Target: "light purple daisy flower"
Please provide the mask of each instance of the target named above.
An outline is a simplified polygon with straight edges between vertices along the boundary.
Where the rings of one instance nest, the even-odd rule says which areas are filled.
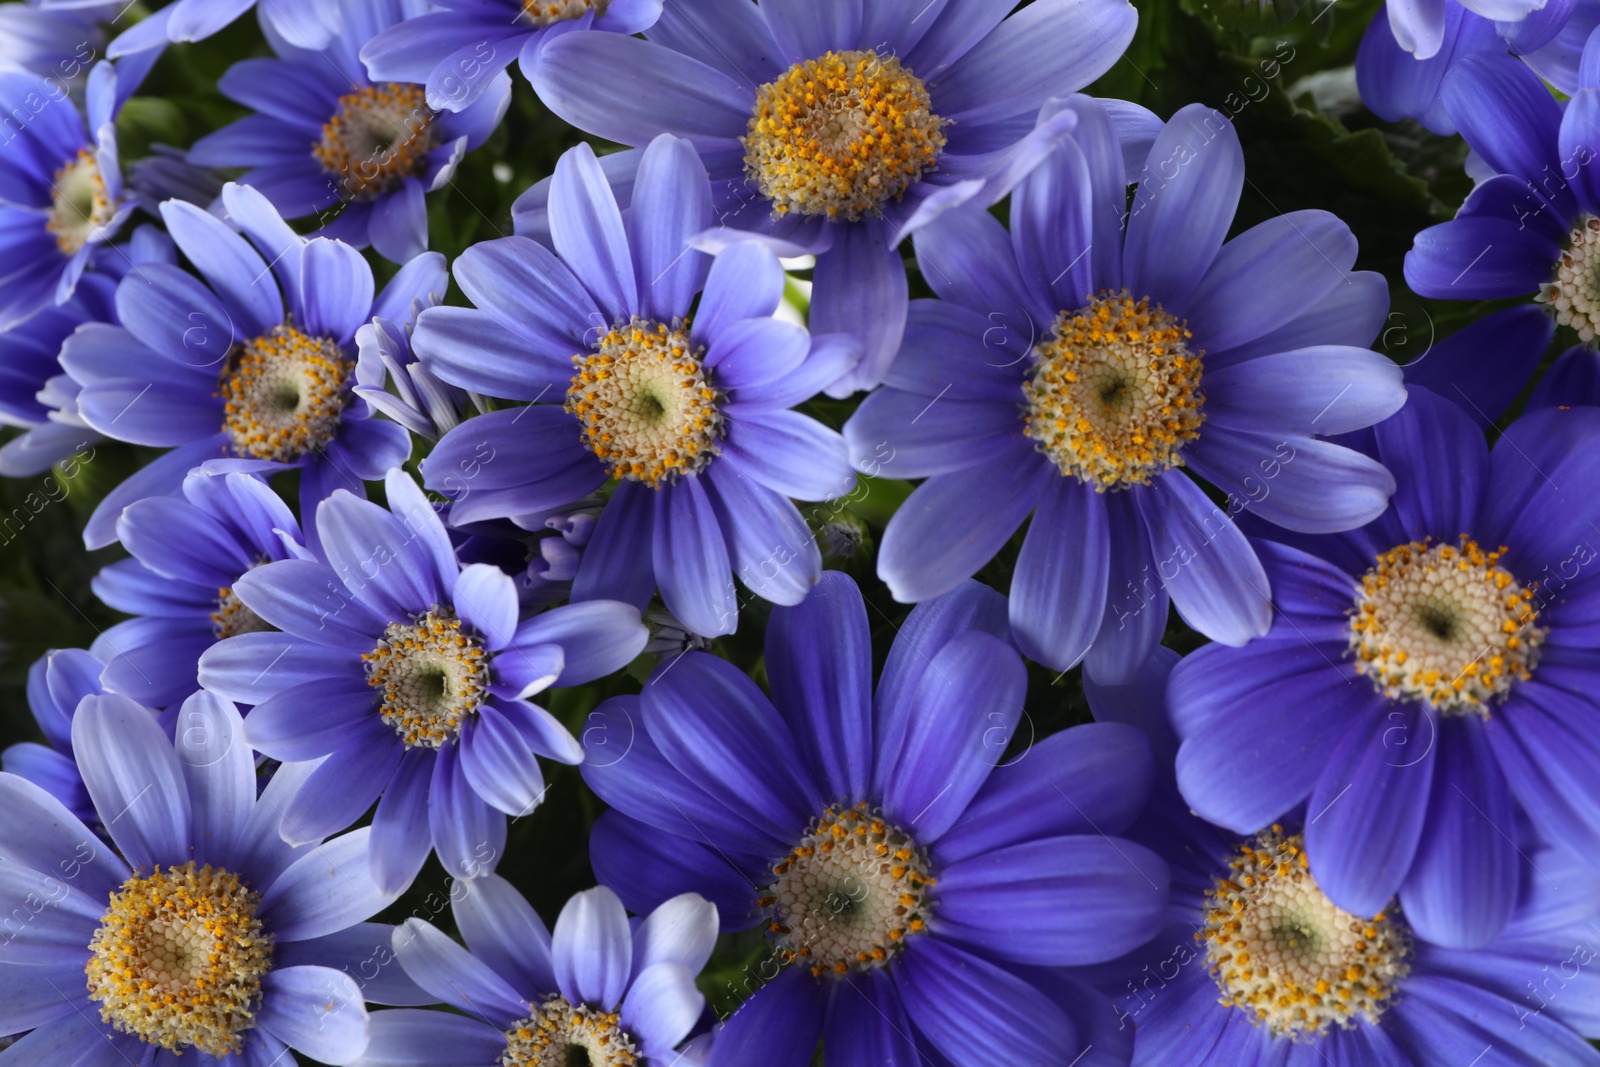
[[[243,633],[214,645],[200,657],[200,682],[231,699],[255,705],[246,727],[251,745],[286,764],[321,761],[298,796],[284,810],[283,833],[296,842],[349,826],[376,802],[374,874],[384,887],[403,889],[434,850],[450,874],[469,878],[492,870],[504,851],[507,815],[527,814],[543,799],[544,783],[537,757],[577,764],[583,751],[559,720],[527,698],[555,684],[579,684],[619,670],[638,656],[649,636],[635,608],[609,600],[556,608],[523,620],[514,578],[491,564],[461,564],[433,507],[408,474],[393,469],[385,480],[388,509],[338,490],[315,510],[323,559],[284,559],[252,569],[231,587],[244,606],[283,633]]]
[[[190,204],[170,200],[161,210],[169,232],[200,277],[168,264],[148,264],[128,272],[115,297],[122,326],[88,324],[68,339],[60,359],[82,390],[77,401],[84,421],[113,439],[171,449],[106,496],[89,520],[84,539],[91,548],[112,543],[121,510],[139,498],[176,493],[190,470],[209,459],[237,458],[252,470],[301,470],[300,505],[308,512],[337,487],[359,488],[362,480],[375,480],[410,456],[410,438],[402,427],[372,417],[367,402],[353,394],[356,330],[375,317],[406,321],[416,300],[445,288],[444,257],[428,252],[408,263],[377,296],[370,266],[355,249],[337,240],[298,237],[255,189],[229,184],[222,200],[255,247],[225,223]]]
[[[62,85],[18,68],[0,70],[0,113],[8,117],[0,133],[0,331],[9,330],[44,309],[70,300],[82,275],[105,257],[123,254],[106,248],[136,206],[124,190],[115,134],[117,74],[110,63],[100,63],[90,73],[86,104],[87,125]]]
[[[391,262],[405,263],[428,248],[428,223],[425,195],[450,183],[464,154],[482,144],[503,118],[510,99],[510,78],[499,75],[472,106],[456,111],[438,111],[426,102],[421,85],[369,80],[356,53],[365,40],[430,8],[424,0],[365,0],[343,4],[345,31],[318,52],[274,42],[277,58],[249,58],[235,64],[218,82],[219,91],[255,112],[197,141],[188,154],[190,163],[221,168],[251,168],[239,181],[258,189],[287,219],[317,214],[321,235],[341,239],[358,248],[370,245]]]
[[[699,1020],[706,1000],[694,981],[711,956],[718,932],[717,908],[691,892],[667,900],[633,924],[616,894],[603,886],[576,894],[563,908],[552,933],[520,893],[505,880],[489,874],[463,884],[460,896],[452,895],[453,917],[468,947],[461,947],[428,922],[412,918],[393,932],[394,954],[411,979],[442,1002],[467,1014],[404,1010],[373,1014],[371,1044],[355,1067],[499,1067],[503,1064],[585,1064],[589,1067],[683,1067],[699,1061],[676,1050]]]
[[[72,722],[72,746],[88,793],[114,847],[110,847],[47,791],[13,774],[0,775],[0,903],[12,921],[0,946],[0,1032],[29,1034],[0,1054],[4,1064],[116,1064],[260,1067],[283,1061],[291,1047],[323,1063],[348,1064],[365,1050],[369,1036],[365,1002],[417,1003],[417,991],[395,968],[362,986],[338,967],[360,961],[376,930],[362,922],[396,898],[376,887],[368,871],[369,828],[325,842],[290,846],[278,834],[279,815],[306,781],[302,770],[284,768],[258,793],[255,763],[235,707],[201,691],[184,702],[175,743],[148,709],[119,694],[84,697]]]
[[[844,428],[858,469],[925,480],[888,522],[877,569],[898,601],[919,602],[959,587],[1029,522],[1009,591],[1013,633],[1024,654],[1059,671],[1082,662],[1105,681],[1125,677],[1159,641],[1173,603],[1187,624],[1214,640],[1237,646],[1268,631],[1272,610],[1267,574],[1234,518],[1247,511],[1277,526],[1320,533],[1357,527],[1381,514],[1396,483],[1380,462],[1323,438],[1367,427],[1398,410],[1406,398],[1399,367],[1368,348],[1388,307],[1384,279],[1353,270],[1357,242],[1346,224],[1323,210],[1284,214],[1225,241],[1245,181],[1243,151],[1231,123],[1199,104],[1181,110],[1164,127],[1138,170],[1125,170],[1121,146],[1101,102],[1079,95],[1046,107],[1077,113],[1076,133],[1012,195],[1010,231],[987,212],[968,207],[947,213],[917,237],[917,259],[938,300],[919,300],[885,387],[866,399]],[[1227,494],[1215,503],[1183,467]]]
[[[371,78],[378,81],[424,83],[428,106],[440,111],[461,111],[471,107],[512,61],[518,60],[529,79],[543,45],[565,34],[593,30],[628,36],[649,28],[662,13],[663,0],[434,0],[432,12],[412,17],[374,37],[360,51]]]
[[[1071,127],[1071,116],[1036,130],[1034,119],[1046,99],[1081,90],[1113,66],[1133,36],[1138,14],[1125,0],[1039,0],[1012,14],[1013,3],[952,0],[701,0],[668,5],[644,41],[618,34],[568,34],[544,47],[533,75],[535,89],[552,112],[588,133],[639,148],[664,132],[693,142],[712,176],[717,218],[724,232],[706,237],[707,247],[755,234],[787,254],[818,256],[810,315],[816,333],[852,333],[864,342],[864,360],[833,387],[840,394],[877,385],[900,344],[908,289],[898,241],[954,205],[973,200],[990,205],[1003,197],[1021,170]]]
[[[685,243],[711,223],[712,195],[703,164],[688,141],[663,134],[641,156],[639,185],[626,212],[619,207],[599,161],[586,144],[567,152],[557,165],[551,192],[554,250],[521,236],[480,243],[458,257],[453,274],[476,308],[438,307],[422,312],[412,341],[423,365],[445,382],[488,395],[529,403],[470,419],[445,436],[421,465],[429,487],[452,496],[452,524],[509,516],[524,526],[616,482],[575,576],[575,599],[612,598],[645,607],[658,586],[668,609],[698,635],[733,633],[740,613],[734,574],[753,594],[775,603],[798,604],[821,574],[821,553],[792,499],[823,501],[848,493],[853,481],[840,435],[794,409],[851,367],[859,348],[844,336],[812,337],[800,326],[774,318],[786,283],[781,264],[769,250],[746,242],[711,257]]]
[[[197,42],[211,37],[257,6],[257,0],[175,0],[130,27],[111,42],[107,53],[115,60],[153,51],[157,54],[170,43]],[[259,5],[258,12],[264,30],[299,47],[323,48],[343,31],[342,6],[329,0],[269,0]],[[44,0],[44,7],[62,9],[82,6],[83,0]]]
[[[289,508],[261,479],[242,473],[210,473],[201,468],[185,478],[181,495],[149,497],[127,506],[117,522],[118,539],[134,557],[109,564],[93,580],[94,593],[106,604],[134,617],[102,632],[90,649],[106,662],[106,687],[153,706],[166,708],[194,690],[199,655],[218,641],[237,634],[264,630],[270,627],[244,605],[231,588],[244,573],[268,562],[306,555],[300,544],[300,527]]]
[[[73,756],[71,735],[74,714],[83,697],[104,693],[100,678],[105,665],[97,657],[82,649],[52,650],[30,666],[27,683],[28,705],[46,743],[22,742],[7,747],[0,755],[0,769],[37,784],[67,807],[76,818],[88,825],[98,825],[97,816]]]

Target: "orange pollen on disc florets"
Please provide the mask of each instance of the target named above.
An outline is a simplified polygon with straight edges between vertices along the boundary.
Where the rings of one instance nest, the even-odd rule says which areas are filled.
[[[363,653],[368,685],[383,690],[381,717],[398,733],[408,747],[438,747],[456,738],[466,718],[474,713],[484,698],[488,681],[488,655],[476,637],[466,633],[452,609],[436,607],[409,623],[391,623],[372,653]]]
[[[273,631],[274,627],[261,618],[242,602],[231,587],[219,587],[215,610],[211,612],[214,633],[218,640],[247,633]]]
[[[328,444],[337,432],[346,399],[346,385],[355,366],[331,339],[311,336],[286,323],[236,349],[224,373],[221,389],[224,406],[224,429],[230,437],[234,450],[239,456],[287,462]]]
[[[156,871],[149,876],[133,875],[113,897],[88,947],[91,955],[86,966],[89,1000],[100,1003],[102,1020],[122,1032],[177,1053],[192,1048],[218,1058],[238,1053],[243,1048],[242,1035],[254,1027],[261,998],[261,981],[271,968],[273,946],[256,915],[260,900],[232,872],[190,862]]]
[[[437,113],[427,106],[425,88],[420,85],[389,83],[366,87],[341,97],[337,112],[324,124],[321,139],[313,147],[313,153],[325,171],[339,180],[343,192],[353,199],[369,199],[396,188],[413,173],[437,143],[433,123]]]
[[[502,1067],[633,1067],[638,1062],[639,1052],[634,1037],[620,1026],[620,1013],[601,1011],[586,1005],[574,1006],[558,995],[552,995],[543,1002],[531,1016],[517,1023],[506,1033],[507,1047],[501,1058]]]
[[[1530,679],[1549,629],[1539,627],[1533,587],[1523,585],[1498,563],[1507,549],[1487,551],[1464,533],[1457,544],[1412,542],[1383,553],[1362,579],[1362,588],[1351,611],[1349,650],[1357,668],[1389,699],[1425,701],[1444,714],[1488,713],[1490,701],[1503,697],[1516,681]]]
[[[67,255],[75,254],[85,245],[94,231],[108,223],[114,217],[115,212],[94,151],[87,147],[80,150],[76,158],[56,172],[53,187],[51,208],[46,221],[46,228],[56,239],[60,250]]]
[[[1135,301],[1126,290],[1116,294],[1104,293],[1079,310],[1060,313],[1048,337],[1035,348],[1033,374],[1023,388],[1025,432],[1062,473],[1093,485],[1099,491],[1149,483],[1152,476],[1183,463],[1181,448],[1198,437],[1204,419],[1201,383],[1203,353],[1190,349],[1187,325],[1144,298]]]
[[[691,342],[686,321],[668,325],[637,318],[612,328],[594,347],[592,354],[573,356],[575,369],[564,407],[582,423],[586,444],[616,477],[640,481],[653,488],[703,470],[717,454],[724,427],[719,395],[703,362],[704,351]]]
[[[1583,342],[1592,342],[1600,332],[1600,218],[1585,214],[1570,233],[1567,246],[1554,266],[1552,280],[1541,284],[1536,300],[1549,306],[1558,324],[1573,327]]]
[[[773,909],[768,931],[777,939],[777,955],[784,963],[801,962],[816,976],[840,977],[884,966],[902,951],[907,938],[925,930],[931,887],[935,884],[925,852],[900,828],[886,824],[880,812],[861,802],[853,807],[828,806],[789,855],[774,866],[775,880],[760,899],[760,905]]]
[[[882,56],[870,51],[833,52],[798,64],[758,90],[756,106],[744,137],[746,177],[771,201],[776,215],[798,214],[856,221],[890,199],[897,199],[928,170],[935,168],[946,142],[945,121],[935,114],[925,84],[893,56]]]
[[[536,27],[544,27],[565,21],[576,20],[592,10],[598,18],[606,13],[610,0],[522,0],[522,18]]]
[[[1207,964],[1221,991],[1223,1003],[1249,1013],[1256,1025],[1268,1027],[1274,1035],[1296,1040],[1317,1037],[1335,1026],[1349,1029],[1361,1019],[1374,1024],[1390,1005],[1397,985],[1408,973],[1409,935],[1398,917],[1383,912],[1367,920],[1339,909],[1323,894],[1309,872],[1301,835],[1285,836],[1278,825],[1241,846],[1228,875],[1217,880],[1206,899],[1205,929],[1194,934],[1204,945]]]

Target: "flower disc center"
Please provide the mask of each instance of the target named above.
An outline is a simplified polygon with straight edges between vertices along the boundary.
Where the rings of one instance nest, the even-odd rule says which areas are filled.
[[[1093,484],[1097,491],[1149,483],[1152,476],[1182,463],[1182,446],[1198,437],[1204,418],[1201,391],[1202,353],[1190,350],[1187,325],[1145,299],[1136,300],[1125,290],[1117,294],[1103,293],[1083,308],[1060,314],[1047,338],[1035,348],[1033,377],[1023,386],[1025,432],[1064,474]]]
[[[1503,697],[1516,681],[1530,678],[1548,630],[1538,626],[1532,588],[1524,586],[1498,564],[1506,550],[1486,551],[1471,538],[1462,534],[1458,544],[1411,542],[1384,553],[1362,579],[1362,590],[1351,612],[1349,647],[1357,668],[1389,699],[1424,701],[1445,714],[1487,713],[1489,701]]]
[[[488,656],[477,638],[464,631],[461,620],[451,610],[435,608],[409,623],[390,623],[373,652],[363,654],[368,685],[383,690],[381,717],[396,730],[407,746],[436,748],[456,738],[466,718],[475,711],[484,698],[488,681]]]
[[[945,121],[934,113],[925,84],[894,57],[867,51],[832,52],[798,64],[758,90],[756,107],[744,137],[746,177],[770,200],[778,216],[794,211],[804,215],[856,221],[890,199],[897,199],[928,170],[934,168],[946,143]]]
[[[340,97],[336,113],[324,124],[321,140],[313,146],[313,153],[326,172],[339,180],[345,194],[355,199],[370,199],[399,187],[412,174],[437,143],[433,123],[436,114],[427,104],[423,85],[388,83],[366,87]]]
[[[257,615],[241,601],[231,587],[219,587],[215,610],[211,614],[214,634],[218,640],[247,633],[272,631],[276,629]]]
[[[1408,972],[1409,936],[1398,919],[1384,914],[1365,920],[1338,908],[1323,894],[1308,871],[1301,835],[1285,836],[1276,825],[1239,849],[1227,877],[1219,879],[1207,897],[1206,928],[1195,936],[1204,943],[1207,965],[1222,991],[1224,1003],[1253,1014],[1255,1024],[1268,1027],[1275,1035],[1296,1038],[1320,1035],[1333,1026],[1348,1028],[1359,1018],[1374,1024],[1391,1003],[1396,985]]]
[[[605,1013],[585,1005],[575,1006],[557,994],[544,1001],[534,1014],[518,1023],[506,1034],[507,1047],[501,1059],[502,1067],[634,1067],[639,1056],[635,1039],[620,1026],[620,1013]]]
[[[101,1003],[101,1019],[120,1031],[175,1052],[193,1048],[219,1058],[241,1051],[241,1035],[255,1026],[263,978],[271,968],[273,947],[256,914],[261,899],[229,871],[189,863],[155,871],[149,876],[133,875],[113,897],[88,947],[91,954],[86,968],[90,1001]]]
[[[655,488],[704,469],[716,455],[724,429],[718,394],[703,363],[704,351],[690,341],[687,323],[664,324],[637,318],[612,328],[595,346],[592,354],[572,357],[576,368],[564,405],[582,423],[586,444],[617,478],[630,478]]]
[[[1559,324],[1572,327],[1584,342],[1592,342],[1600,331],[1600,218],[1584,214],[1571,232],[1567,246],[1554,266],[1554,278],[1542,284],[1536,301],[1549,306]]]
[[[785,962],[801,961],[816,978],[826,973],[838,977],[884,966],[903,949],[905,938],[924,929],[930,888],[934,883],[926,855],[905,832],[884,822],[881,813],[862,803],[852,807],[829,807],[816,819],[801,842],[773,869],[776,879],[759,902],[773,911],[768,930],[778,938],[778,953]]]
[[[331,338],[309,336],[285,322],[266,334],[245,343],[230,360],[221,387],[225,415],[224,427],[238,456],[284,462],[293,461],[306,452],[326,446],[336,434],[346,399],[346,386],[354,368]]]
[[[543,28],[559,22],[578,19],[592,10],[598,18],[606,13],[611,0],[522,0],[522,18],[536,27]]]
[[[94,231],[110,222],[115,212],[94,151],[86,147],[80,150],[76,158],[57,171],[54,181],[51,207],[46,223],[47,231],[54,235],[61,251],[70,256],[82,249]]]

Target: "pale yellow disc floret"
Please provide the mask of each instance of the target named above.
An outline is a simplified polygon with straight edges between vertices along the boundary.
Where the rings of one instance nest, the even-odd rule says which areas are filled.
[[[756,107],[744,137],[746,177],[771,201],[775,215],[797,214],[855,221],[892,199],[897,199],[937,163],[946,142],[945,121],[933,113],[931,99],[924,83],[894,57],[867,51],[832,52],[798,64],[758,89]]]
[[[463,724],[485,698],[488,683],[488,656],[478,639],[465,631],[453,611],[436,607],[409,623],[390,623],[373,652],[363,654],[368,684],[383,691],[381,718],[397,732],[408,747],[437,748],[457,737]]]
[[[606,13],[610,0],[522,0],[522,18],[536,27],[543,28],[559,22],[576,20],[592,10],[598,18]]]
[[[1558,324],[1573,327],[1583,342],[1592,342],[1600,332],[1600,219],[1592,215],[1583,215],[1569,235],[1568,245],[1554,266],[1553,280],[1541,284],[1536,300],[1550,307]]]
[[[219,1058],[241,1051],[245,1032],[255,1027],[262,980],[270,969],[274,949],[256,914],[260,899],[231,872],[190,862],[129,878],[112,899],[88,947],[91,954],[86,967],[89,1000],[100,1004],[101,1019],[120,1032],[134,1035],[148,1043],[179,1052],[192,1048]]]
[[[1424,701],[1445,714],[1488,713],[1491,701],[1504,697],[1516,681],[1530,679],[1548,629],[1539,627],[1532,588],[1521,584],[1498,563],[1506,550],[1487,551],[1463,534],[1458,544],[1411,542],[1385,552],[1362,578],[1362,589],[1351,612],[1349,647],[1356,668],[1390,699]]]
[[[275,628],[257,615],[242,602],[231,587],[219,587],[215,610],[211,612],[214,634],[218,640],[247,633],[271,631]]]
[[[116,214],[93,150],[86,147],[80,150],[76,158],[57,171],[54,179],[51,208],[46,221],[46,228],[55,238],[61,251],[69,256],[79,251],[97,229],[107,224]]]
[[[347,398],[347,388],[354,366],[331,339],[311,336],[286,323],[242,345],[231,355],[221,383],[225,429],[238,456],[286,462],[326,446],[336,435]]]
[[[1194,936],[1204,944],[1206,962],[1220,989],[1222,1003],[1240,1009],[1277,1036],[1298,1039],[1316,1038],[1334,1027],[1349,1028],[1362,1021],[1375,1024],[1393,1001],[1398,983],[1409,973],[1410,936],[1397,917],[1384,913],[1366,919],[1341,910],[1327,898],[1310,875],[1300,835],[1285,836],[1278,825],[1239,848],[1228,876],[1217,880],[1206,900],[1205,928]]]
[[[1182,447],[1197,437],[1204,420],[1201,390],[1202,353],[1189,347],[1190,334],[1185,324],[1155,305],[1124,292],[1104,293],[1079,310],[1061,313],[1048,336],[1035,347],[1033,374],[1023,387],[1025,432],[1060,471],[1102,491],[1149,483],[1153,476],[1182,463]]]
[[[881,813],[862,803],[852,807],[830,806],[813,822],[803,840],[774,869],[775,881],[760,899],[761,906],[773,908],[768,931],[778,938],[778,956],[784,963],[800,962],[814,975],[840,977],[884,966],[901,952],[907,938],[925,930],[930,890],[934,883],[926,855],[904,831],[885,822]]]
[[[324,125],[321,139],[313,147],[313,153],[325,172],[337,179],[344,193],[354,199],[369,199],[393,190],[414,173],[437,143],[433,123],[436,113],[427,105],[425,88],[421,85],[389,83],[369,86],[339,98],[338,109]]]
[[[666,324],[635,318],[608,331],[587,355],[574,355],[575,368],[564,407],[582,422],[585,442],[616,478],[640,481],[653,488],[703,470],[717,454],[724,427],[719,395],[704,364],[704,349],[692,344],[685,321]]]
[[[635,1038],[620,1026],[620,1013],[599,1011],[586,1005],[574,1006],[557,994],[543,1001],[533,1015],[516,1024],[506,1033],[507,1047],[501,1058],[502,1067],[633,1067],[640,1058]]]

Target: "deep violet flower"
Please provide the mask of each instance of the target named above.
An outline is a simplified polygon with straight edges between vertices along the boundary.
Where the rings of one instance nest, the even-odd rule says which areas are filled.
[[[171,200],[161,208],[168,231],[200,277],[166,263],[142,265],[128,272],[115,297],[122,327],[91,323],[69,337],[61,357],[64,368],[82,387],[77,404],[84,420],[111,438],[171,449],[105,496],[84,530],[90,548],[112,543],[121,510],[139,498],[177,493],[189,471],[208,460],[231,457],[249,461],[250,470],[299,470],[301,509],[310,510],[337,487],[358,488],[362,480],[377,479],[409,457],[411,441],[403,427],[374,418],[366,402],[353,394],[356,330],[375,317],[407,322],[416,302],[446,285],[443,256],[427,252],[405,265],[377,295],[370,266],[355,248],[336,240],[298,237],[257,191],[230,183],[222,194],[230,217],[250,239],[194,205]]]
[[[568,34],[542,48],[532,79],[541,99],[556,114],[589,133],[641,149],[662,132],[686,137],[695,145],[712,176],[718,233],[707,247],[752,234],[788,254],[818,256],[810,314],[814,332],[854,334],[864,345],[862,361],[830,389],[838,395],[879,384],[905,328],[907,281],[897,243],[946,209],[970,200],[989,205],[1005,196],[1022,162],[1034,158],[1070,127],[1070,116],[1036,128],[1035,118],[1045,99],[1081,90],[1116,63],[1133,35],[1138,15],[1125,0],[1039,0],[1012,14],[1012,3],[900,3],[865,0],[765,0],[704,0],[667,5],[644,41],[618,34]]]
[[[411,342],[424,368],[445,382],[486,395],[530,402],[469,419],[444,437],[421,465],[429,487],[451,497],[453,524],[508,516],[529,528],[615,481],[574,580],[574,597],[619,599],[643,609],[658,586],[668,610],[698,635],[732,634],[740,616],[734,574],[752,593],[774,603],[795,604],[821,574],[821,553],[792,499],[822,501],[847,493],[854,481],[840,435],[793,408],[814,396],[847,367],[860,349],[842,337],[812,337],[800,326],[774,318],[786,283],[781,264],[767,248],[741,243],[713,257],[687,246],[687,239],[710,224],[712,197],[704,166],[688,141],[663,135],[641,157],[639,189],[626,212],[619,208],[599,162],[587,144],[568,151],[557,165],[551,194],[555,251],[521,236],[480,243],[454,263],[455,278],[476,308],[436,307],[421,312]]]
[[[639,654],[649,635],[634,607],[608,600],[562,606],[523,620],[513,577],[488,563],[460,564],[442,522],[409,474],[392,469],[385,480],[387,510],[341,489],[317,506],[320,559],[284,559],[251,569],[231,586],[243,606],[282,632],[242,633],[210,647],[200,658],[199,678],[207,688],[254,706],[245,727],[252,746],[289,764],[318,761],[300,794],[283,810],[282,833],[297,842],[349,826],[378,801],[373,819],[375,876],[381,886],[403,890],[433,851],[453,876],[470,877],[491,871],[504,853],[507,816],[529,813],[545,795],[538,757],[576,764],[583,750],[559,720],[527,698],[553,685],[582,683],[619,670]]]
[[[705,653],[687,652],[658,671],[639,696],[607,700],[585,729],[585,781],[614,808],[597,823],[590,843],[595,872],[635,911],[647,911],[680,892],[697,891],[716,904],[725,931],[766,926],[770,952],[740,978],[750,996],[713,1035],[711,1067],[808,1066],[820,1036],[830,1064],[870,1050],[874,1062],[990,1065],[1001,1048],[1007,1064],[1056,1067],[1090,1051],[1094,1026],[1078,1020],[1109,1005],[1066,975],[1040,986],[1034,969],[1104,962],[1149,939],[1166,902],[1166,873],[1147,850],[1115,837],[1143,806],[1151,769],[1147,742],[1135,728],[1117,724],[1081,725],[1050,736],[1014,762],[1003,757],[1021,714],[1026,680],[1021,658],[1007,643],[1003,598],[974,582],[916,608],[901,627],[875,688],[866,604],[850,578],[831,570],[802,605],[774,609],[765,647],[771,700],[737,668]]]
[[[1023,653],[1060,671],[1079,663],[1111,682],[1144,661],[1167,625],[1169,597],[1186,623],[1212,639],[1236,646],[1267,631],[1271,610],[1267,575],[1234,518],[1246,511],[1281,527],[1322,532],[1356,527],[1381,514],[1395,481],[1379,462],[1323,438],[1370,425],[1401,407],[1405,394],[1398,366],[1368,348],[1388,307],[1383,277],[1354,270],[1356,239],[1344,222],[1321,210],[1283,214],[1225,241],[1245,179],[1243,153],[1231,122],[1198,104],[1181,110],[1163,127],[1140,170],[1125,172],[1121,145],[1100,102],[1078,96],[1048,105],[1077,115],[1076,132],[1012,196],[1010,232],[989,213],[969,207],[949,212],[922,232],[915,243],[923,275],[940,299],[915,302],[904,344],[883,388],[865,400],[844,428],[858,469],[926,480],[887,523],[877,569],[898,601],[915,602],[950,590],[976,572],[1030,520],[1009,592],[1012,629]],[[1227,495],[1216,504],[1183,467]]]

